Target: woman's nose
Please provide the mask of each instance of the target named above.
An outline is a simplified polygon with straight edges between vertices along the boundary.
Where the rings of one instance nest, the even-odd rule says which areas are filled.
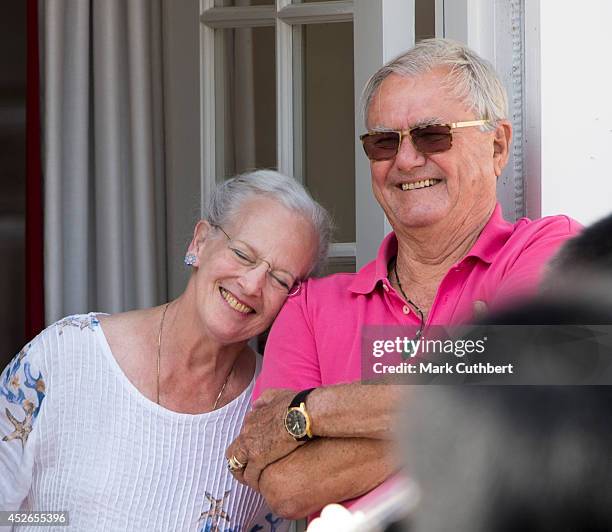
[[[253,268],[245,270],[238,280],[238,282],[246,295],[260,295],[264,289],[266,284],[269,267],[266,262],[262,262]]]

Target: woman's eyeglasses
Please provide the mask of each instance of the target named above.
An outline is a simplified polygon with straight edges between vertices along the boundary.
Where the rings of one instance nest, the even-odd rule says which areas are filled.
[[[220,230],[228,239],[228,249],[231,253],[231,255],[237,264],[248,269],[254,269],[263,262],[268,266],[267,273],[270,285],[274,288],[285,293],[287,296],[293,296],[297,294],[301,287],[301,281],[295,278],[288,272],[281,270],[273,270],[271,264],[266,260],[256,257],[248,250],[244,244],[234,241],[225,231],[221,226],[213,225],[213,227]]]
[[[404,137],[409,136],[415,149],[424,155],[439,153],[450,150],[452,146],[452,129],[484,125],[490,122],[489,120],[474,120],[472,121],[457,122],[445,124],[432,124],[419,126],[403,131],[376,131],[366,133],[360,136],[364,150],[368,158],[373,161],[389,160],[396,157]]]

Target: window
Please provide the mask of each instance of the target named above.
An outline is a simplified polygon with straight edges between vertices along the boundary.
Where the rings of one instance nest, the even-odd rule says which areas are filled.
[[[328,272],[353,271],[373,258],[384,235],[388,229],[382,211],[371,194],[368,162],[357,139],[363,128],[360,106],[361,91],[368,77],[385,62],[414,43],[415,9],[419,35],[428,36],[435,34],[435,8],[439,0],[350,0],[338,1],[304,0],[201,0],[200,19],[201,23],[202,159],[202,204],[216,182],[236,173],[262,167],[275,168],[305,184],[313,196],[332,212],[336,227]]]

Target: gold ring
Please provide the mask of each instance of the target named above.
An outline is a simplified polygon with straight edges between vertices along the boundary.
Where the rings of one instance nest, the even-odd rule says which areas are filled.
[[[246,467],[246,463],[244,464],[239,461],[234,454],[233,456],[228,459],[227,464],[229,470],[233,472],[236,471],[244,469]]]

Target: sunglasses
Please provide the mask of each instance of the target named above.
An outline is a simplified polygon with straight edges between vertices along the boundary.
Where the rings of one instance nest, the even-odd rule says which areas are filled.
[[[368,158],[373,161],[389,160],[396,157],[404,137],[409,136],[415,149],[425,155],[448,151],[452,146],[452,130],[460,128],[484,125],[490,122],[489,120],[474,120],[470,121],[456,122],[445,124],[432,124],[419,126],[403,131],[389,131],[369,132],[360,136],[364,150]]]

